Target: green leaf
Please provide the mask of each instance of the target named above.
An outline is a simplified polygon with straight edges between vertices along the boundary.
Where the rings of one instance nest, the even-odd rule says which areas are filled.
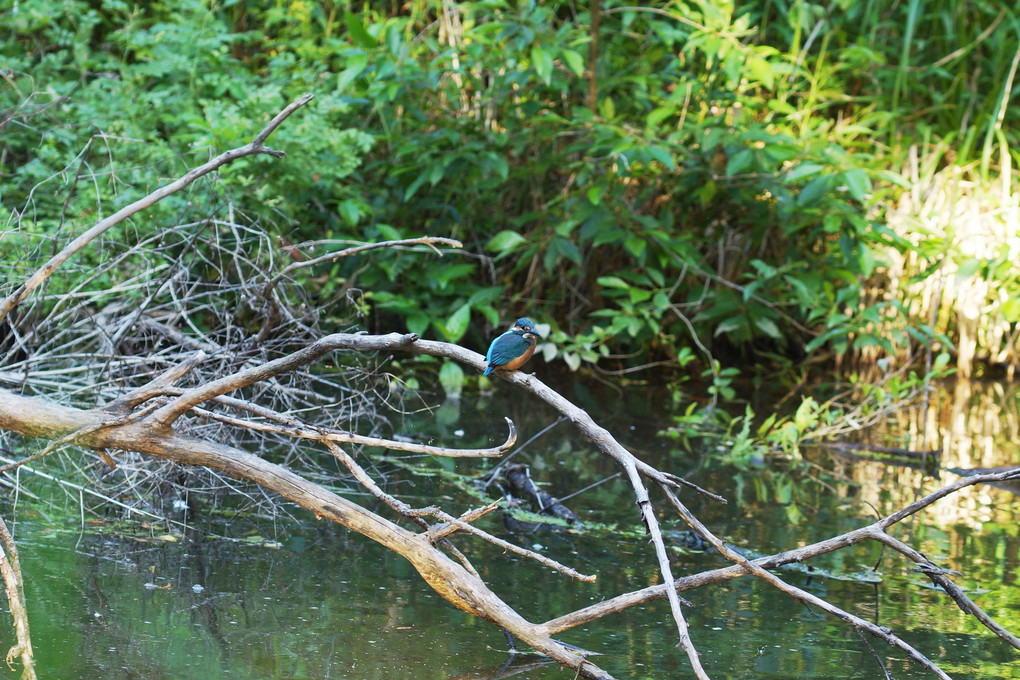
[[[854,168],[844,172],[843,177],[848,189],[853,197],[862,203],[866,201],[867,197],[872,192],[872,184],[870,178],[865,171],[858,168]]]
[[[537,351],[541,352],[542,357],[547,363],[552,361],[555,357],[557,352],[556,345],[550,341],[539,345]]]
[[[699,202],[703,207],[709,204],[717,193],[717,183],[713,180],[707,180],[696,193]]]
[[[649,146],[647,149],[648,154],[667,168],[671,170],[675,170],[676,166],[671,153],[662,147],[658,146]]]
[[[797,165],[787,172],[785,178],[786,182],[791,182],[811,176],[819,173],[826,169],[826,166],[815,163],[809,163],[805,162]]]
[[[542,81],[547,85],[551,84],[551,79],[554,63],[553,56],[545,49],[535,44],[531,50],[531,58],[537,74]]]
[[[771,318],[766,317],[755,318],[754,323],[757,328],[771,338],[777,340],[782,340],[783,338],[782,334],[776,323]]]
[[[817,423],[818,419],[817,410],[818,404],[812,397],[808,396],[803,398],[794,416],[793,422],[798,431],[802,433],[806,431]]]
[[[573,372],[577,371],[580,366],[581,361],[580,356],[575,353],[564,352],[563,358],[569,369]]]
[[[820,347],[833,340],[845,339],[849,334],[849,329],[841,327],[826,332],[810,341],[805,347],[805,353],[810,354]]]
[[[648,243],[643,239],[637,236],[631,236],[626,239],[624,246],[629,253],[640,261],[644,253]]]
[[[845,221],[844,216],[838,213],[827,213],[823,218],[823,231],[830,234],[835,234],[841,231],[842,228]]]
[[[582,258],[579,250],[576,244],[565,238],[556,237],[551,244],[551,248],[559,255],[579,265],[581,264]]]
[[[951,355],[947,352],[940,352],[935,358],[932,366],[932,370],[935,374],[946,367],[951,359]]]
[[[407,330],[420,336],[426,332],[430,323],[430,319],[428,315],[421,311],[416,311],[410,313],[406,318]]]
[[[815,203],[830,190],[832,183],[832,177],[827,175],[823,175],[812,180],[803,187],[798,197],[797,202],[798,206],[807,206]]]
[[[515,250],[517,246],[526,242],[526,238],[519,233],[511,230],[502,230],[491,238],[485,247],[486,251],[503,253]]]
[[[798,505],[792,503],[785,506],[787,521],[790,525],[799,525],[805,518],[804,513],[800,510]]]
[[[958,280],[965,280],[974,276],[981,268],[984,262],[982,259],[970,257],[958,262],[957,269],[955,276]]]
[[[648,267],[645,272],[648,279],[655,285],[661,287],[665,285],[665,278],[662,272],[658,268],[652,267]]]
[[[359,17],[348,10],[344,15],[344,21],[347,27],[349,36],[355,45],[364,48],[373,48],[377,46],[377,42],[368,32]]]
[[[640,331],[642,326],[642,323],[640,319],[636,317],[632,317],[629,321],[627,328],[628,334],[632,337],[636,337]]]
[[[615,118],[615,105],[613,99],[607,96],[605,97],[601,97],[598,103],[599,112],[604,119],[611,120]]]
[[[731,177],[735,175],[743,173],[751,168],[753,161],[753,152],[749,149],[742,149],[730,157],[727,163],[726,172],[726,177]]]
[[[767,107],[771,110],[787,116],[797,113],[797,109],[787,102],[777,99],[772,99],[767,102]]]
[[[815,298],[806,282],[797,277],[789,275],[784,275],[783,278],[787,283],[796,295],[797,301],[804,306],[808,306]]]
[[[762,84],[767,89],[772,89],[774,84],[775,74],[771,63],[766,59],[760,57],[752,56],[746,61],[750,71]]]
[[[337,92],[343,92],[365,69],[368,63],[368,56],[362,53],[353,55],[347,62],[346,68],[338,74],[335,88]]]
[[[630,301],[634,303],[640,303],[652,298],[652,292],[641,288],[631,287],[628,292]]]
[[[1004,318],[1009,323],[1015,323],[1020,320],[1020,299],[1010,298],[1003,302],[1000,307],[1000,311]]]
[[[377,227],[380,237],[384,240],[399,240],[404,238],[404,234],[396,228],[387,224],[379,224]]]
[[[570,69],[579,77],[583,77],[585,71],[585,67],[583,57],[576,51],[568,49],[562,49],[561,54]]]
[[[444,334],[449,342],[457,342],[464,334],[469,326],[471,314],[471,306],[468,304],[464,304],[455,311],[447,320],[443,328]]]
[[[603,276],[597,278],[597,282],[600,286],[610,288],[628,289],[632,286],[619,277],[613,276]]]
[[[730,333],[735,331],[744,329],[745,325],[742,319],[737,317],[733,317],[718,324],[713,335],[717,337],[723,334]]]
[[[675,107],[671,105],[660,107],[651,111],[646,118],[646,126],[649,128],[655,128],[664,120],[675,113]]]
[[[402,46],[402,35],[401,30],[396,24],[392,24],[387,28],[385,38],[387,47],[389,50],[391,55],[395,57],[399,57]]]
[[[428,173],[423,172],[404,190],[403,201],[408,201],[424,183],[429,177]]]
[[[508,177],[509,171],[509,166],[506,160],[501,154],[495,153],[489,153],[484,156],[481,165],[482,170],[487,174],[495,174],[499,179],[504,180]]]
[[[346,199],[338,204],[338,212],[350,226],[356,225],[360,217],[360,209],[357,201],[350,199]]]
[[[764,420],[757,430],[758,437],[765,437],[771,430],[777,418],[777,414],[773,412]]]

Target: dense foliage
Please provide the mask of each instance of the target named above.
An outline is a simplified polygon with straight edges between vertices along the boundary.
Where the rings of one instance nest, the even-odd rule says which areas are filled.
[[[812,355],[871,361],[961,339],[990,361],[1013,361],[1020,292],[1015,262],[1017,123],[1018,14],[1006,0],[866,2],[688,0],[636,7],[614,0],[586,3],[487,0],[372,4],[297,1],[260,4],[190,0],[141,6],[116,0],[21,0],[0,17],[0,220],[0,258],[12,265],[24,253],[71,233],[218,151],[247,141],[286,101],[311,90],[315,102],[280,130],[273,145],[288,150],[286,161],[246,160],[108,238],[133,241],[162,228],[226,214],[264,226],[284,242],[330,239],[372,241],[429,234],[462,239],[464,254],[431,259],[397,253],[315,271],[302,283],[322,310],[342,315],[344,300],[355,298],[380,330],[400,326],[481,348],[492,329],[523,312],[552,325],[555,350],[571,368],[623,353],[634,358],[789,364]]]

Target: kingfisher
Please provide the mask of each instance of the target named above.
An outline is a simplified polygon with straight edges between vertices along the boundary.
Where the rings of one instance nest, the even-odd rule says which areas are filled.
[[[535,329],[534,323],[528,317],[517,318],[512,328],[495,338],[489,346],[486,356],[487,366],[482,375],[488,376],[495,370],[511,371],[519,369],[534,353],[537,342],[541,337]]]

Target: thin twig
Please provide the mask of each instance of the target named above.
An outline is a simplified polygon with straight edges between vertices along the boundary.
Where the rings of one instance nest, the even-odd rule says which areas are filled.
[[[482,457],[498,457],[504,455],[515,443],[517,436],[517,430],[512,420],[505,418],[509,428],[508,439],[500,446],[481,449],[456,449],[361,435],[353,433],[301,424],[297,426],[282,426],[236,418],[201,409],[195,409],[196,413],[233,426],[255,431],[272,433],[295,438],[326,441],[334,443],[351,443],[366,446],[445,457],[473,458]]]
[[[463,244],[459,241],[451,238],[426,236],[413,238],[369,243],[360,243],[354,246],[306,260],[292,263],[283,268],[267,282],[263,290],[263,296],[268,298],[277,285],[292,272],[297,270],[316,266],[323,263],[336,261],[341,258],[358,254],[371,250],[383,248],[406,248],[417,245],[425,245],[441,256],[444,252],[435,246],[443,246],[455,249],[463,249]]]
[[[397,349],[414,343],[419,337],[414,334],[391,334],[383,336],[351,335],[338,333],[324,337],[297,351],[275,360],[259,364],[209,382],[187,391],[157,411],[153,416],[154,421],[167,429],[182,415],[195,406],[215,397],[260,382],[269,380],[278,375],[292,371],[309,364],[327,353],[338,350],[373,351],[383,349]]]
[[[489,472],[485,475],[486,481],[482,488],[487,489],[497,477],[501,469],[507,465],[513,458],[524,450],[534,441],[567,419],[563,416],[561,416],[551,423],[550,423],[537,432],[515,450],[507,456]]]
[[[763,569],[774,569],[787,564],[797,563],[869,540],[877,540],[884,545],[896,543],[884,532],[894,524],[967,486],[980,483],[994,483],[1020,478],[1020,467],[1000,472],[965,477],[920,499],[906,508],[882,518],[871,524],[816,543],[748,561],[751,565]],[[548,621],[542,624],[553,634],[600,619],[610,614],[666,597],[665,586],[661,584],[617,596]],[[731,566],[706,571],[677,579],[676,584],[680,592],[739,578],[749,573],[744,564],[738,563]],[[979,616],[974,612],[981,609],[969,601],[963,611],[973,614],[996,634],[1000,634],[997,626],[989,626],[987,615]],[[1009,637],[1000,636],[1012,645],[1017,646]],[[928,560],[921,555],[923,563]]]
[[[122,508],[130,514],[132,513],[152,518],[170,524],[174,524],[184,527],[188,525],[147,511],[130,505],[108,495],[100,493],[87,487],[65,480],[28,466],[18,463],[18,470],[27,472],[53,482],[62,487],[72,489],[80,494],[86,494],[99,499],[106,503]],[[16,462],[0,455],[0,461],[10,464]],[[99,428],[95,431],[100,431],[106,428]]]

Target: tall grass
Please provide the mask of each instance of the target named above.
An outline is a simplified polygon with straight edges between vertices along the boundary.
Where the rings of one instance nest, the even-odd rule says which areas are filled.
[[[1012,3],[989,0],[973,2],[911,0],[895,3],[765,3],[773,13],[762,21],[764,41],[788,40],[790,54],[798,52],[802,33],[823,34],[804,69],[812,75],[811,90],[829,92],[829,106],[841,106],[832,134],[849,152],[874,156],[877,181],[870,208],[910,247],[889,248],[882,254],[887,263],[869,281],[863,304],[883,305],[883,320],[868,330],[895,339],[895,353],[900,361],[915,360],[933,337],[943,336],[957,350],[957,369],[965,376],[1002,363],[1010,374],[1018,362],[1017,339],[1020,316],[1020,269],[1016,264],[1020,255],[1020,203],[1016,191],[1016,161],[1020,147],[1020,112],[1014,107],[1018,95],[1016,77],[1020,54],[1020,16]],[[857,367],[871,366],[891,348],[864,343],[849,352]]]

